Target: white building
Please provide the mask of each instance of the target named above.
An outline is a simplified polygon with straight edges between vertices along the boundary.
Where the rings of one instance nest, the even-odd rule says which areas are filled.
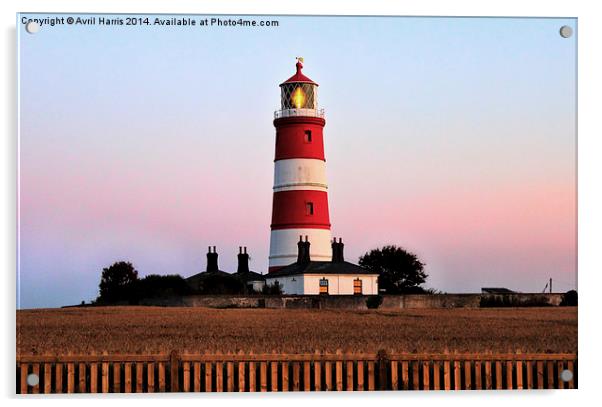
[[[273,285],[277,284],[281,287],[283,294],[300,295],[378,295],[378,274],[357,265],[344,261],[343,251],[344,245],[341,240],[332,242],[332,261],[311,261],[309,257],[309,249],[310,243],[307,239],[303,242],[300,235],[298,246],[298,257],[297,262],[278,270],[265,275],[267,285]]]

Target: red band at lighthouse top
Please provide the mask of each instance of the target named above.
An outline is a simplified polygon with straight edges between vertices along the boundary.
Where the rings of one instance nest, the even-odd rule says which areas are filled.
[[[294,75],[287,80],[280,84],[279,86],[282,86],[289,83],[306,83],[311,84],[316,86],[320,86],[302,73],[303,64],[299,58],[296,64],[296,71],[295,75]]]

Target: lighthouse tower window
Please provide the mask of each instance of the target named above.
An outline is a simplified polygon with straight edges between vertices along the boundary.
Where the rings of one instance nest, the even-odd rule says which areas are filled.
[[[305,141],[307,143],[311,143],[312,141],[312,134],[311,130],[305,130],[304,134],[305,134],[304,142]]]
[[[306,215],[313,215],[314,213],[314,207],[313,202],[306,202]]]

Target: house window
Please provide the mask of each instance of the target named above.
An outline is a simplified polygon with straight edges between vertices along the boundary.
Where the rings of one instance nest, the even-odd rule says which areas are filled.
[[[307,143],[311,143],[312,141],[312,134],[311,130],[305,130],[304,133],[304,141]]]
[[[329,292],[328,291],[328,281],[326,278],[322,278],[319,282],[319,293],[322,294],[326,294],[326,296]]]
[[[314,207],[313,202],[306,202],[306,215],[313,215],[314,213]]]
[[[353,291],[354,295],[362,295],[362,280],[358,278],[354,280],[353,285]]]

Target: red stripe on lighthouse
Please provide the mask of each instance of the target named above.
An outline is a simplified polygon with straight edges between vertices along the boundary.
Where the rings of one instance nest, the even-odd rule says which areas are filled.
[[[327,193],[323,191],[307,190],[293,190],[274,193],[273,198],[272,219],[271,230],[280,229],[301,228],[330,229]]]
[[[276,140],[275,161],[284,159],[297,158],[310,158],[324,160],[323,129],[325,124],[325,120],[321,118],[305,117],[290,117],[273,120],[276,128]]]

